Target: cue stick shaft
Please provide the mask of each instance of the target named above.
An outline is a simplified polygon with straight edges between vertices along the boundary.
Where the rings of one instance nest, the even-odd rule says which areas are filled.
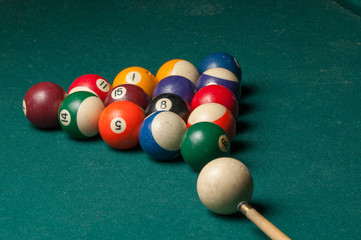
[[[261,230],[271,239],[276,240],[289,240],[291,239],[287,236],[280,230],[265,218],[259,213],[251,206],[247,203],[243,202],[241,203],[240,203],[238,208],[241,213],[243,214],[250,220]]]

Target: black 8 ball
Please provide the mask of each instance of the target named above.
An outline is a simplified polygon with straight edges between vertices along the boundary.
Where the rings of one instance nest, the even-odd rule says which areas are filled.
[[[173,112],[177,114],[186,122],[191,111],[191,109],[188,103],[181,97],[175,94],[168,93],[164,93],[159,95],[151,100],[150,104],[146,110],[146,115],[149,115],[157,111],[168,111]]]

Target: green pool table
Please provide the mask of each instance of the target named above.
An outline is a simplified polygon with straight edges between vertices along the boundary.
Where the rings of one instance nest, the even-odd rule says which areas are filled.
[[[197,66],[206,55],[215,52],[228,52],[238,59],[243,71],[240,113],[237,119],[237,134],[231,144],[231,156],[245,163],[253,175],[255,190],[250,204],[292,239],[359,239],[361,232],[361,34],[360,1],[301,0],[297,1],[278,0],[274,1],[258,0],[232,1],[226,0],[98,1],[72,0],[66,1],[0,0],[0,74],[1,86],[0,211],[0,239],[268,239],[257,227],[241,214],[222,216],[214,214],[204,207],[197,196],[196,185],[198,174],[180,159],[163,162],[152,160],[138,147],[125,151],[113,150],[99,136],[88,140],[74,140],[59,128],[54,130],[38,130],[27,121],[22,111],[22,100],[27,90],[37,82],[50,81],[57,83],[67,90],[74,79],[88,73],[99,74],[111,82],[122,69],[132,66],[141,66],[155,74],[161,65],[172,58],[186,59]]]

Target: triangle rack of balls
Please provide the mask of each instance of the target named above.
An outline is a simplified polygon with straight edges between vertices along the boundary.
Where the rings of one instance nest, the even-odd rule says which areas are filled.
[[[241,85],[242,73],[240,65],[234,57],[228,53],[218,52],[205,56],[197,67],[187,60],[181,59],[173,59],[163,64],[155,75],[143,67],[134,66],[123,69],[116,76],[112,83],[101,76],[94,74],[87,74],[74,79],[67,92],[57,84],[52,82],[41,82],[34,85],[27,91],[23,100],[23,110],[26,117],[32,124],[41,129],[61,128],[71,137],[77,139],[89,139],[99,134],[106,144],[113,148],[122,150],[133,148],[139,145],[148,156],[158,161],[168,161],[180,156],[191,168],[198,172],[197,191],[201,202],[214,213],[223,215],[241,212],[254,223],[267,235],[273,239],[290,239],[248,204],[253,194],[253,179],[249,170],[241,161],[230,157],[231,142],[236,135],[236,122],[239,112],[239,102],[241,98]]]

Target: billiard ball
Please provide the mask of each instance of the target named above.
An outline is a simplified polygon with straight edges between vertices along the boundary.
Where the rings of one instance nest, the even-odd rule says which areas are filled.
[[[183,98],[190,104],[191,104],[192,99],[195,94],[197,90],[195,86],[191,81],[184,77],[175,75],[173,75],[165,78],[156,85],[153,92],[152,98],[154,98],[159,95],[165,93],[172,93],[182,97]]]
[[[167,111],[158,111],[148,116],[143,122],[140,128],[139,133],[139,139],[140,145],[144,152],[152,158],[157,160],[162,161],[170,160],[176,157],[180,154],[180,145],[181,139],[183,135],[186,130],[186,125],[182,118],[175,113]]]
[[[224,106],[231,111],[234,117],[237,118],[239,111],[239,104],[237,99],[233,92],[227,88],[221,85],[209,85],[200,89],[195,95],[192,100],[191,105],[191,109],[193,110],[200,105],[206,103],[218,103]]]
[[[209,55],[202,59],[198,67],[199,72],[202,73],[212,68],[223,68],[227,69],[235,74],[239,80],[240,82],[242,77],[242,73],[241,68],[237,60],[231,55],[227,53],[221,52],[216,52],[218,53],[213,53]]]
[[[87,74],[82,76],[81,76],[74,80],[70,86],[68,92],[69,94],[80,91],[87,91],[95,94],[96,95],[104,102],[108,94],[111,90],[111,85],[107,80],[100,76],[95,74]]]
[[[234,137],[236,132],[236,123],[232,113],[224,106],[220,104],[216,103],[206,103],[199,106],[192,111],[188,119],[187,124],[187,128],[199,122],[212,122],[218,125],[224,129],[231,141]]]
[[[128,101],[116,101],[107,106],[104,110],[100,116],[99,121],[99,131],[102,138],[107,144],[116,149],[129,149],[134,147],[139,144],[138,136],[139,128],[145,117],[144,111],[136,104],[132,102]]]
[[[34,125],[39,128],[45,129],[49,129],[54,128],[59,126],[58,117],[58,112],[60,105],[64,99],[67,95],[64,89],[58,85],[54,83],[50,82],[41,82],[32,86],[26,93],[23,100],[23,110],[24,114],[29,121]]]
[[[136,85],[142,88],[148,95],[150,98],[152,95],[152,93],[156,83],[155,77],[151,72],[144,68],[136,66],[132,66],[134,67],[129,67],[121,71],[115,78],[112,86],[115,87],[122,84],[131,84]]]
[[[107,106],[112,103],[118,101],[130,101],[136,104],[142,108],[144,110],[147,108],[150,102],[150,97],[145,93],[143,89],[136,85],[130,84],[121,84],[112,89],[112,91],[110,92],[105,100],[105,106]]]
[[[186,122],[191,111],[190,105],[181,97],[177,95],[170,93],[165,93],[157,96],[153,99],[151,101],[146,111],[146,115],[149,115],[154,112],[159,111],[169,111],[173,112],[177,114]]]
[[[157,83],[166,77],[173,75],[177,75],[182,76],[186,78],[195,84],[199,76],[199,73],[196,67],[190,62],[186,60],[180,59],[174,59],[169,61],[168,61],[161,66],[158,71],[156,75],[156,79]]]
[[[228,156],[230,155],[230,141],[225,131],[219,126],[213,123],[209,122],[199,122],[189,127],[184,134],[181,140],[181,144],[180,149],[183,160],[196,171],[200,171],[207,163],[216,158]]]
[[[239,203],[250,201],[253,193],[254,185],[252,176],[247,166],[237,159],[227,157],[223,157],[210,161],[200,172],[197,182],[197,192],[201,201],[208,209],[217,214],[223,215],[232,214],[237,212]]]
[[[60,106],[58,114],[60,124],[63,130],[67,133],[72,137],[78,139],[85,139],[93,137],[99,133],[98,126],[98,122],[100,115],[104,108],[104,103],[99,97],[94,94],[90,92],[81,91],[77,91],[67,96],[64,100]]]
[[[197,82],[196,87],[197,85],[198,90],[208,85],[220,85],[224,86],[228,88],[238,97],[240,84],[238,79],[235,74],[228,70],[223,68],[212,68],[202,73],[198,79]]]

